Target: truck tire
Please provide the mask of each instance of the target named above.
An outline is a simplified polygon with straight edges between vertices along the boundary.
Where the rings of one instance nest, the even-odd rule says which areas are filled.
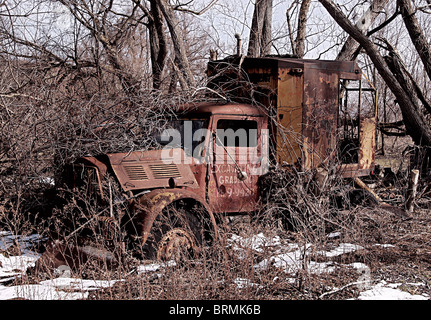
[[[198,211],[202,209],[195,205],[180,200],[167,206],[157,217],[154,222],[149,236],[142,249],[144,257],[148,259],[154,259],[164,261],[172,260],[179,261],[194,259],[201,250],[203,245],[207,242],[208,238],[206,236],[204,215]]]

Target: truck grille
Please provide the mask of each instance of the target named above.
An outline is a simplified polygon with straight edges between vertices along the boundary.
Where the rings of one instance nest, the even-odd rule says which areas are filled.
[[[176,165],[174,164],[154,164],[156,165],[151,165],[149,166],[152,171],[154,179],[160,179],[173,178],[180,177],[181,175]]]
[[[148,180],[148,177],[142,165],[131,165],[129,166],[124,166],[124,169],[127,175],[130,180]]]

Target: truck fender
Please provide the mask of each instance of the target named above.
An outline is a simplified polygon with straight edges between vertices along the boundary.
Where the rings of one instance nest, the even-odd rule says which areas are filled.
[[[135,220],[141,237],[141,245],[145,244],[151,231],[151,228],[156,218],[162,211],[162,210],[175,201],[182,199],[186,200],[189,199],[195,201],[204,207],[212,224],[215,239],[218,239],[218,234],[216,221],[213,212],[207,202],[202,197],[191,191],[183,189],[157,189],[145,194],[136,200],[132,206],[132,210],[131,211],[136,213],[136,216],[132,219]]]

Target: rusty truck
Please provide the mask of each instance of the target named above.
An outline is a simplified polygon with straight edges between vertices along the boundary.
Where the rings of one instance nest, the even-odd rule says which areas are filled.
[[[66,176],[71,187],[84,186],[87,191],[96,194],[98,199],[107,209],[93,219],[104,222],[99,234],[110,240],[116,228],[121,228],[139,246],[146,257],[169,260],[181,250],[193,251],[211,242],[218,234],[219,217],[253,212],[262,200],[259,179],[276,167],[287,171],[293,169],[301,171],[314,170],[326,172],[328,167],[334,164],[339,175],[347,179],[367,176],[373,171],[376,139],[376,91],[366,78],[356,62],[309,60],[285,56],[270,56],[257,58],[235,55],[224,59],[208,61],[208,100],[177,107],[177,116],[167,125],[171,130],[164,131],[165,136],[160,137],[160,147],[153,150],[105,154],[80,158],[72,165]],[[127,210],[115,210],[116,199],[111,191],[115,183]]]

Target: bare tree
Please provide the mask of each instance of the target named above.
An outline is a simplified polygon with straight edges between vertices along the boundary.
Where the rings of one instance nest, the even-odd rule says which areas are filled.
[[[361,32],[366,33],[381,11],[385,7],[389,0],[374,0],[371,4],[367,11],[357,20],[356,26]],[[357,56],[359,45],[357,41],[351,36],[349,36],[336,58],[336,60],[354,60]]]
[[[168,52],[168,47],[166,35],[164,28],[163,19],[163,15],[156,1],[157,0],[149,0],[150,4],[150,8],[148,11],[147,7],[141,4],[139,0],[133,0],[139,4],[148,17],[148,21],[147,25],[149,33],[149,42],[151,54],[151,61],[153,84],[153,89],[160,89],[161,83],[161,79],[162,75],[165,65]]]
[[[185,46],[185,42],[180,28],[179,22],[175,14],[173,7],[169,4],[167,0],[155,0],[163,15],[165,19],[168,26],[173,44],[175,55],[174,65],[174,69],[178,72],[178,77],[180,82],[183,89],[189,89],[189,87],[195,86],[195,81],[192,73],[190,67]]]
[[[398,5],[406,27],[409,33],[411,39],[415,47],[417,52],[423,63],[424,67],[429,79],[431,79],[431,49],[429,44],[419,24],[410,0],[398,0],[396,5]]]
[[[298,27],[296,41],[295,40],[296,46],[296,55],[301,58],[305,55],[305,41],[306,33],[307,17],[309,10],[311,2],[311,0],[303,0],[300,8],[298,20]]]
[[[386,62],[372,41],[354,25],[334,3],[330,0],[319,0],[321,4],[325,7],[328,12],[337,23],[363,47],[383,79],[395,96],[400,107],[407,132],[412,138],[417,145],[427,146],[431,146],[431,131],[422,114],[418,107],[411,99],[410,93],[405,90],[391,71]]]
[[[251,29],[250,30],[249,44],[248,51],[248,56],[256,57],[263,56],[270,54],[272,42],[271,40],[272,20],[272,10],[273,0],[257,0],[255,3]]]
[[[70,12],[77,21],[90,32],[93,37],[102,45],[107,56],[111,68],[110,71],[118,77],[122,85],[125,92],[135,92],[140,89],[140,78],[133,73],[133,69],[129,68],[122,52],[123,41],[130,31],[135,29],[146,16],[140,12],[138,3],[132,4],[129,12],[117,14],[115,10],[115,4],[113,0],[106,3],[98,3],[95,5],[83,0],[59,0],[62,4],[68,8]]]

